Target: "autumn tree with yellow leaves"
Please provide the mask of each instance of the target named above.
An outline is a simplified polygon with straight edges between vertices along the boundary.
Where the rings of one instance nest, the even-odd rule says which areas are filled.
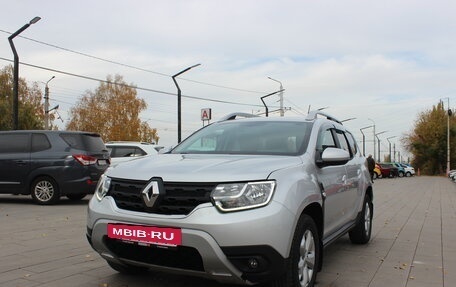
[[[44,129],[44,106],[42,102],[42,93],[37,82],[29,84],[24,78],[19,78],[18,117],[18,127],[20,130],[31,129]],[[9,130],[13,129],[13,121],[12,117],[13,111],[13,66],[9,65],[4,67],[0,71],[0,130]],[[50,115],[51,122],[54,118],[54,115]]]
[[[137,92],[133,85],[129,85],[124,81],[122,76],[118,75],[112,76],[108,75],[106,82],[101,82],[94,92],[90,91],[86,92],[75,106],[70,111],[70,120],[66,127],[69,130],[79,130],[99,133],[105,142],[110,141],[135,141],[154,142],[158,143],[159,138],[156,129],[152,129],[145,121],[141,121],[139,117],[140,112],[146,109],[147,105],[144,100],[137,97]]]
[[[436,175],[445,173],[447,164],[447,147],[448,127],[447,122],[450,121],[450,161],[453,169],[456,161],[456,131],[456,116],[449,110],[445,109],[443,103],[441,102],[428,110],[421,112],[415,122],[415,126],[413,131],[403,137],[402,142],[408,151],[413,154],[412,164],[416,169],[420,168],[421,174]]]

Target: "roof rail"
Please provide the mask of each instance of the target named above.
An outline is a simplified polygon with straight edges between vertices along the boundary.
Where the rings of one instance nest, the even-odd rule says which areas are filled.
[[[249,113],[235,112],[236,113],[231,113],[227,115],[226,115],[218,120],[219,121],[233,120],[239,117],[250,118],[255,117],[259,117],[258,115],[250,114]]]
[[[328,114],[320,111],[318,110],[314,110],[309,112],[306,118],[306,120],[313,120],[317,118],[318,116],[319,115],[324,117],[328,119],[329,120],[336,122],[340,124],[342,124],[342,122],[340,121]]]

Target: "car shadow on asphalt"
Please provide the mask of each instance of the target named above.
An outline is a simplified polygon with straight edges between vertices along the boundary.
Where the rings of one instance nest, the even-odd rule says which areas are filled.
[[[0,203],[5,204],[18,204],[33,205],[37,205],[29,195],[24,195],[4,194],[0,194]],[[67,198],[64,196],[55,204],[54,205],[69,205],[75,206],[80,205],[87,205],[91,197],[91,195],[89,195],[84,198],[80,200],[71,200]],[[48,206],[54,206],[50,205]]]

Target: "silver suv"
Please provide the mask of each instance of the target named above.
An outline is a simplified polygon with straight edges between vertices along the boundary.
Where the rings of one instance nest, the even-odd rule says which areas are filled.
[[[321,270],[324,247],[348,232],[352,243],[364,244],[370,240],[373,214],[373,191],[365,159],[361,154],[351,133],[337,120],[320,112],[312,112],[305,118],[269,118],[259,117],[236,119],[236,115],[230,115],[196,132],[168,153],[127,162],[106,170],[88,207],[87,236],[92,247],[116,270],[122,273],[144,272],[150,269],[211,278],[220,282],[251,285],[270,282],[274,286],[313,286],[317,272]]]

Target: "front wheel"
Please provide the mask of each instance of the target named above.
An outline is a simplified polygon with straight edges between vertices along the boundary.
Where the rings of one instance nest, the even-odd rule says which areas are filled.
[[[41,205],[48,205],[56,203],[60,197],[59,189],[57,183],[51,177],[43,176],[45,177],[40,177],[34,180],[31,186],[31,196],[35,202]]]
[[[358,221],[355,227],[349,232],[349,236],[352,243],[359,244],[365,244],[370,241],[372,228],[373,208],[373,204],[370,197],[367,193],[365,196],[363,208],[360,214],[359,213]]]
[[[313,287],[315,282],[317,273],[321,258],[319,234],[315,222],[310,216],[303,214],[299,220],[295,231],[293,239],[286,273],[272,284],[272,286],[279,287],[292,287],[296,286],[309,287]]]

